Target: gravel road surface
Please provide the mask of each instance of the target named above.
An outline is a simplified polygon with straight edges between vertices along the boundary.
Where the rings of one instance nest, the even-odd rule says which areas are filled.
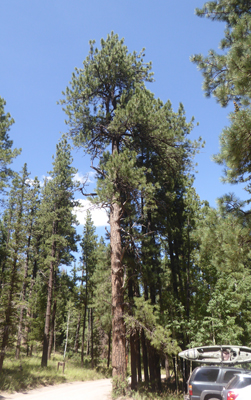
[[[10,394],[6,393],[0,393],[0,400],[66,400],[111,400],[112,383],[111,379],[103,379],[101,380],[92,381],[84,382],[79,382],[67,383],[54,386],[50,386],[32,390],[27,392]]]

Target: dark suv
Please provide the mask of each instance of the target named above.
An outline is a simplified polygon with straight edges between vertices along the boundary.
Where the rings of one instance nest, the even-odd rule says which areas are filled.
[[[188,394],[183,398],[186,400],[210,400],[221,399],[221,392],[224,386],[232,379],[235,374],[240,374],[250,372],[243,369],[231,367],[211,366],[201,366],[194,369],[187,383],[188,387]]]

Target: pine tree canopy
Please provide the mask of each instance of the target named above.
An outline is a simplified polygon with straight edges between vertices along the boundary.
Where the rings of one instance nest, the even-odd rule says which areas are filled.
[[[76,146],[84,146],[89,153],[94,157],[104,150],[113,138],[121,135],[113,132],[108,129],[109,125],[115,114],[115,110],[128,102],[134,91],[137,84],[143,85],[143,81],[152,81],[151,63],[147,64],[143,61],[143,53],[144,49],[138,54],[135,52],[129,55],[127,47],[124,44],[124,40],[119,40],[118,35],[112,34],[107,36],[107,40],[101,39],[101,51],[94,47],[96,41],[90,41],[90,49],[89,54],[83,63],[83,69],[75,68],[75,72],[72,75],[71,87],[66,89],[65,95],[66,99],[60,102],[65,105],[65,111],[69,119],[67,122],[71,129],[71,135]]]

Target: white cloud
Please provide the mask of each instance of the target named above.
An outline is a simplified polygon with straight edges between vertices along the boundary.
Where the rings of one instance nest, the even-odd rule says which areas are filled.
[[[52,178],[51,176],[47,176],[43,175],[41,180],[40,181],[40,186],[43,187],[44,187],[44,185],[45,181],[49,181],[53,179]]]
[[[95,173],[94,171],[91,171],[84,175],[78,172],[74,175],[73,180],[76,181],[80,182],[81,184],[88,183],[94,183],[94,179]]]
[[[31,178],[27,178],[25,182],[25,184],[30,185],[28,186],[33,186],[35,181],[35,180]]]
[[[78,222],[79,221],[80,225],[84,225],[86,221],[86,213],[88,209],[91,213],[92,220],[94,224],[96,227],[107,226],[108,224],[108,215],[105,209],[93,204],[88,200],[82,199],[78,200],[81,205],[81,207],[75,207],[73,212],[77,217]]]

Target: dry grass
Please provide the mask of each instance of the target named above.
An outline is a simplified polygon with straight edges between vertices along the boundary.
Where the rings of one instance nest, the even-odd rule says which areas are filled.
[[[5,359],[0,381],[0,391],[11,392],[19,392],[25,390],[44,386],[77,381],[87,381],[101,379],[109,376],[111,372],[101,365],[97,368],[91,369],[89,365],[89,359],[85,359],[85,363],[84,368],[81,367],[79,357],[74,359],[69,359],[66,361],[64,373],[61,366],[57,371],[58,361],[62,361],[62,355],[56,354],[50,361],[49,359],[47,368],[41,368],[41,355],[40,354],[30,357],[22,357],[19,361],[10,356]]]

